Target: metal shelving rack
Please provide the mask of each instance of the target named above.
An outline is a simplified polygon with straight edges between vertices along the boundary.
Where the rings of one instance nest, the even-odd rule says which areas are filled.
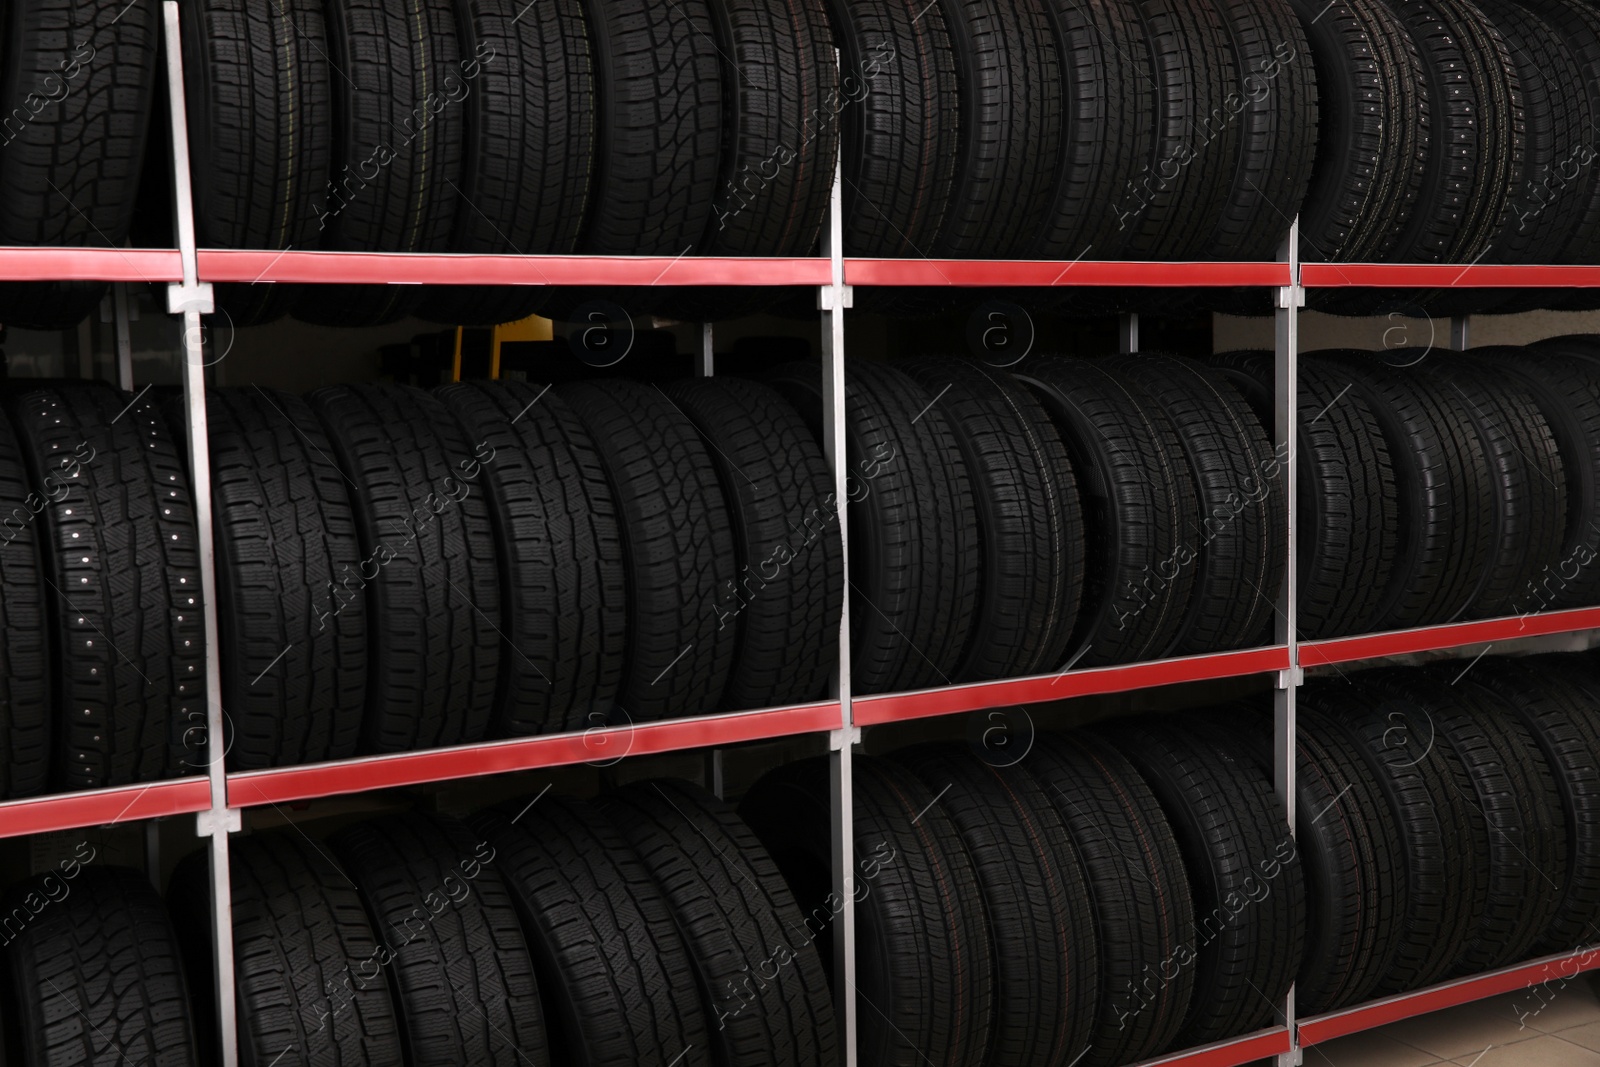
[[[1293,833],[1295,696],[1306,668],[1600,628],[1600,607],[1305,642],[1297,637],[1294,550],[1298,316],[1307,287],[1600,287],[1600,268],[1297,263],[1297,229],[1291,226],[1279,261],[1258,263],[1030,262],[856,259],[841,255],[841,181],[836,173],[823,257],[780,259],[422,255],[197,249],[195,236],[176,1],[163,3],[175,185],[177,249],[0,248],[0,280],[66,280],[167,283],[170,313],[182,315],[186,425],[206,602],[208,726],[213,753],[206,776],[0,803],[0,837],[193,814],[197,835],[209,840],[217,933],[216,978],[225,1067],[237,1065],[227,845],[246,808],[515,771],[806,735],[826,736],[832,759],[834,888],[845,905],[835,926],[837,989],[854,988],[852,808],[852,754],[865,728],[893,722],[1224,678],[1267,676],[1275,680],[1276,785],[1287,825]],[[982,287],[1258,287],[1276,290],[1275,442],[1285,462],[1290,558],[1272,646],[894,694],[851,695],[847,596],[833,697],[816,703],[268,770],[226,774],[220,756],[222,729],[201,315],[210,311],[213,282],[568,285],[802,285],[818,289],[824,360],[825,446],[839,499],[846,497],[844,454],[845,315],[855,286]],[[1562,954],[1312,1018],[1297,1018],[1291,993],[1274,1028],[1147,1061],[1146,1066],[1231,1067],[1271,1056],[1283,1067],[1300,1063],[1303,1047],[1411,1016],[1600,968],[1600,947]],[[856,1067],[854,997],[840,1004],[847,1067]],[[713,373],[709,325],[696,368]],[[1129,329],[1124,347],[1137,348],[1137,331]]]

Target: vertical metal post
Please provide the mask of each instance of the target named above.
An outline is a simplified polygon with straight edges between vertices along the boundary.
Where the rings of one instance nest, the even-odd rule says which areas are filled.
[[[1121,354],[1135,354],[1140,351],[1139,336],[1139,317],[1137,313],[1125,313],[1119,316],[1118,333],[1118,349]]]
[[[708,378],[714,377],[714,322],[701,322],[700,327],[700,344],[695,358],[694,373],[695,377]],[[723,749],[717,748],[709,751],[706,756],[706,779],[710,791],[720,799],[724,798],[725,789]]]
[[[1296,536],[1298,397],[1298,310],[1304,306],[1304,292],[1300,284],[1299,233],[1297,217],[1292,223],[1279,256],[1289,266],[1289,285],[1279,290],[1275,314],[1274,441],[1287,519],[1287,554],[1285,575],[1277,606],[1275,637],[1288,650],[1289,668],[1278,678],[1274,698],[1274,746],[1275,788],[1289,835],[1294,835],[1296,820],[1296,692],[1303,676],[1299,664],[1297,620],[1297,551]],[[1278,1067],[1296,1067],[1303,1061],[1295,1029],[1295,989],[1291,986],[1282,1008],[1284,1025],[1290,1029],[1291,1050],[1276,1057]]]
[[[1470,347],[1469,330],[1470,317],[1466,315],[1452,316],[1449,321],[1449,349],[1456,351],[1465,351]]]
[[[835,983],[843,1067],[856,1067],[858,1061],[855,933],[853,793],[853,745],[859,741],[860,729],[854,726],[851,703],[849,590],[846,586],[838,638],[838,668],[833,688],[842,706],[842,729],[830,735],[830,779],[832,802],[831,850],[833,890],[838,907],[833,927]],[[837,158],[823,247],[831,262],[830,284],[819,291],[823,364],[823,443],[834,477],[834,503],[844,557],[844,573],[848,575],[848,464],[846,443],[845,356],[844,310],[852,304],[849,288],[844,283],[843,257],[842,164]]]
[[[710,322],[703,322],[701,328],[700,345],[695,364],[695,376],[708,378],[714,375],[714,324]]]
[[[210,840],[214,969],[218,1034],[221,1045],[221,1067],[238,1067],[238,1051],[228,832],[239,829],[240,812],[228,809],[224,757],[225,739],[222,714],[210,466],[204,373],[205,357],[201,315],[214,309],[211,285],[199,281],[187,130],[178,3],[174,0],[164,0],[163,11],[174,168],[174,214],[184,282],[168,287],[168,311],[183,316],[183,377],[188,452],[191,474],[205,629],[207,740],[211,808],[197,816],[196,831]]]
[[[131,326],[127,284],[119,282],[112,285],[113,313],[115,333],[117,379],[119,388],[126,392],[133,392],[133,382]]]
[[[144,826],[144,857],[147,876],[158,891],[162,889],[161,880],[161,852],[160,843],[161,821],[156,819],[147,820]]]
[[[725,799],[725,778],[724,753],[721,748],[710,750],[706,758],[706,776],[708,789],[719,799]]]

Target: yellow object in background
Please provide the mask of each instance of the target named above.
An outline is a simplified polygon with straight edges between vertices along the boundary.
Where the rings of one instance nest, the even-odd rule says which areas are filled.
[[[553,340],[553,320],[535,315],[515,322],[495,326],[490,329],[489,345],[490,353],[488,378],[498,380],[501,372],[501,347],[504,342],[532,342]],[[462,355],[467,328],[459,326],[456,331],[451,380],[458,382],[462,380]]]

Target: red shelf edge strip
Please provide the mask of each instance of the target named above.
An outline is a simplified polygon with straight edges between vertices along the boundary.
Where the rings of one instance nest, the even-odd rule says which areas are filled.
[[[817,258],[784,258],[462,255],[296,251],[280,252],[212,249],[198,251],[199,277],[210,282],[360,283],[383,284],[669,286],[702,285],[735,286],[823,286],[831,280],[829,260]]]
[[[759,711],[723,714],[502,741],[421,752],[377,756],[317,765],[235,773],[228,776],[230,807],[250,807],[507,772],[589,763],[609,764],[624,757],[768,739],[842,728],[841,705],[836,701]]]
[[[1600,606],[1534,614],[1300,643],[1300,665],[1307,667],[1451,648],[1467,645],[1580,631],[1600,627]]]
[[[55,794],[0,803],[0,838],[87,827],[203,811],[210,808],[210,787],[206,777],[194,777],[152,783],[73,793]]]
[[[182,261],[180,252],[174,249],[63,248],[46,247],[0,247],[0,281],[83,281],[172,283],[182,281]]]
[[[1292,1048],[1288,1029],[1282,1026],[1141,1062],[1133,1067],[1234,1067],[1264,1058],[1288,1052]]]
[[[1600,286],[1600,266],[1401,264],[1301,263],[1301,284],[1306,288],[1372,287],[1377,288],[1441,288],[1462,287],[1529,288],[1572,288]]]
[[[1365,1005],[1298,1021],[1299,1042],[1304,1047],[1408,1018],[1521,989],[1528,989],[1548,983],[1564,983],[1578,974],[1600,968],[1600,945],[1546,957],[1507,968],[1384,999]],[[1536,1012],[1546,1002],[1542,998],[1530,1002],[1530,1013]]]
[[[1080,696],[1285,670],[1289,667],[1288,650],[1281,645],[1266,648],[1069,671],[1056,675],[985,682],[903,693],[855,697],[852,703],[854,725],[864,726],[1024,704],[1040,703]]]
[[[1010,261],[846,258],[844,265],[846,284],[870,286],[964,287],[1179,286],[1227,287],[1232,286],[1273,287],[1290,285],[1289,265],[1282,263],[1031,261]]]

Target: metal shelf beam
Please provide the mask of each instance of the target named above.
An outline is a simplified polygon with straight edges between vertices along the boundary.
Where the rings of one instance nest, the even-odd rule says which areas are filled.
[[[1300,664],[1304,667],[1333,664],[1452,649],[1475,644],[1500,642],[1600,628],[1600,607],[1539,613],[1305,642],[1299,644]]]
[[[841,729],[840,702],[828,701],[792,707],[616,726],[439,749],[374,756],[310,765],[231,773],[228,777],[229,803],[236,809],[495,774],[586,763],[610,763],[624,757],[726,745]]]
[[[51,832],[205,811],[211,807],[210,784],[206,778],[198,776],[167,781],[36,797],[0,802],[0,838]]]
[[[1291,285],[1290,266],[1285,262],[1226,263],[1217,262],[1007,261],[846,258],[845,279],[848,284],[871,286],[961,287],[1057,287],[1103,286],[1204,287],[1275,287]]]
[[[859,727],[1077,697],[1287,670],[1290,664],[1287,648],[1279,645],[1266,648],[1067,671],[1058,674],[966,684],[902,693],[862,696],[853,698],[854,721]]]
[[[1301,265],[1301,285],[1306,288],[1369,287],[1374,288],[1600,288],[1600,266],[1400,264],[1306,263]]]
[[[1292,1047],[1289,1028],[1281,1026],[1144,1061],[1131,1067],[1237,1067],[1266,1058],[1289,1053]]]
[[[1579,974],[1600,969],[1600,945],[1556,954],[1497,970],[1394,996],[1335,1012],[1300,1020],[1298,1026],[1299,1044],[1304,1047],[1420,1015],[1514,991],[1565,982]]]

